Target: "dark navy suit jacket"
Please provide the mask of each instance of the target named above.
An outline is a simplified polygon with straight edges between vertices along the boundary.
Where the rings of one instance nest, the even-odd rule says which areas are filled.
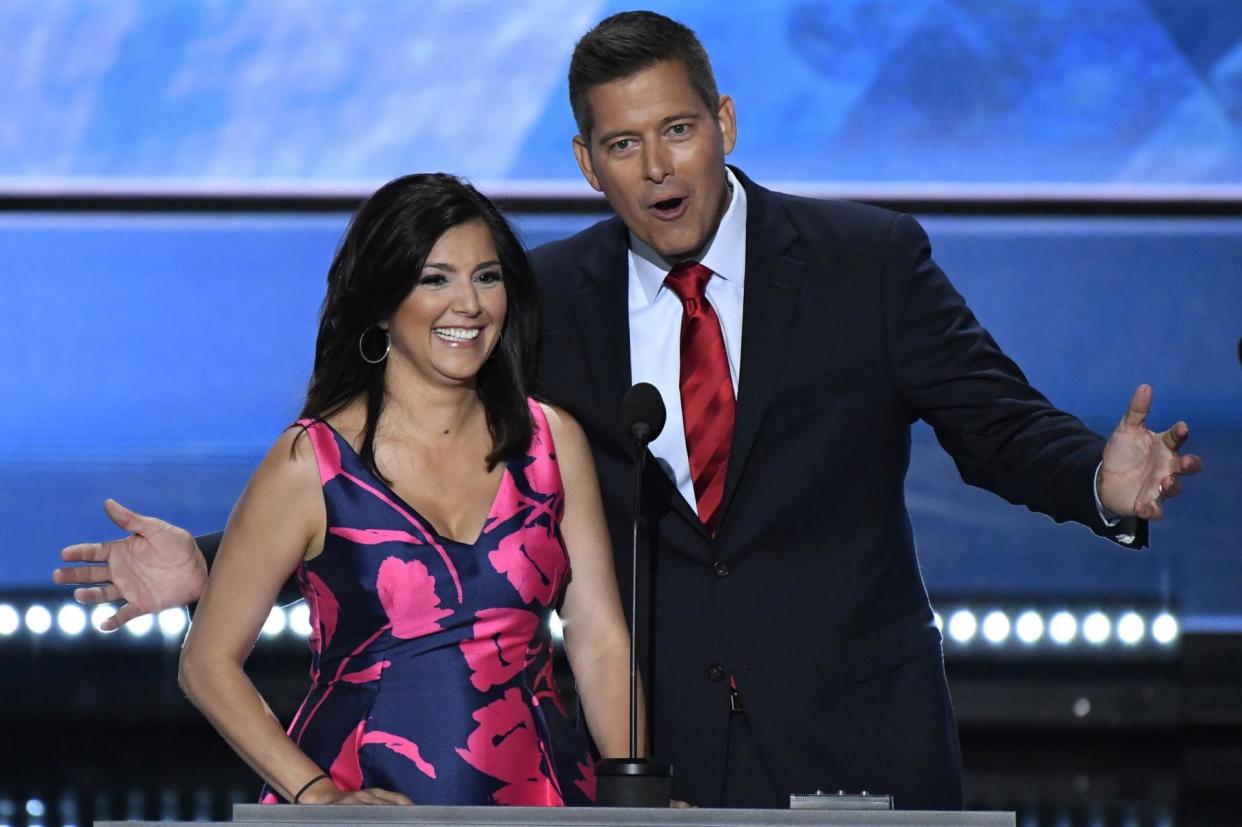
[[[962,792],[958,741],[943,668],[941,641],[921,578],[903,492],[910,451],[910,426],[919,417],[930,423],[966,481],[1061,521],[1080,521],[1106,537],[1091,491],[1104,440],[1041,396],[980,325],[932,259],[927,236],[911,217],[857,204],[800,198],[765,190],[735,170],[748,198],[743,337],[735,427],[718,536],[711,538],[666,475],[649,461],[640,524],[638,642],[647,670],[653,753],[675,765],[674,796],[707,807],[721,799],[730,715],[729,680],[735,681],[760,757],[779,794],[840,789],[894,794],[898,808],[960,808]],[[628,606],[633,451],[624,438],[619,404],[631,383],[627,310],[627,230],[616,217],[532,252],[545,307],[539,376],[539,393],[568,410],[585,426],[597,464],[622,592]]]

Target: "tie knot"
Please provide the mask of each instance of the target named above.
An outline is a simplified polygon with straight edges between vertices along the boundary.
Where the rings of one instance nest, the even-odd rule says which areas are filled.
[[[712,271],[699,262],[687,261],[675,265],[666,276],[665,283],[684,302],[694,299],[702,301],[705,296],[705,288],[712,275]]]

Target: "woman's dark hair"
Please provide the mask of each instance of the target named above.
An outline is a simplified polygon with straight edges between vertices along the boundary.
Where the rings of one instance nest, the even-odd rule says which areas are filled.
[[[690,28],[663,15],[648,11],[632,11],[614,14],[600,22],[578,41],[573,52],[568,75],[570,104],[580,135],[589,142],[594,118],[586,95],[591,88],[633,75],[663,61],[679,61],[684,66],[690,81],[710,112],[716,112],[719,105],[719,93],[708,55],[695,34]]]
[[[477,376],[477,391],[483,403],[492,440],[489,467],[527,451],[533,427],[526,399],[533,377],[541,312],[532,270],[521,243],[495,205],[471,185],[449,174],[411,174],[391,181],[375,192],[354,215],[329,269],[327,293],[322,306],[312,374],[301,418],[326,419],[360,397],[366,399],[366,418],[359,455],[371,470],[383,478],[375,462],[374,445],[377,425],[385,403],[385,362],[370,364],[361,357],[360,340],[376,325],[389,319],[414,288],[434,244],[449,229],[478,219],[489,229],[499,258],[507,300],[507,313],[498,343]],[[367,335],[369,357],[384,348]]]

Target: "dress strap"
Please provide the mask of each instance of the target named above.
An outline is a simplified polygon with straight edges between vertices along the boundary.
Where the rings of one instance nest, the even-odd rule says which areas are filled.
[[[551,431],[545,411],[538,401],[528,397],[528,405],[534,425],[528,456],[533,460],[526,469],[526,478],[537,490],[564,498],[564,490]]]
[[[335,431],[323,420],[310,418],[299,419],[295,424],[303,429],[311,442],[320,476],[321,486],[341,473],[341,452]]]

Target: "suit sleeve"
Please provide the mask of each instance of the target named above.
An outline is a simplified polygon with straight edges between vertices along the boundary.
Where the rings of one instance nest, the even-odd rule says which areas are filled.
[[[1099,516],[1093,495],[1095,471],[1101,460],[1105,440],[1074,417],[1056,408],[1028,382],[1019,367],[1000,350],[932,259],[929,238],[911,216],[899,215],[892,223],[884,272],[883,301],[890,364],[900,392],[914,413],[932,426],[940,443],[952,457],[964,481],[1063,522],[1079,522],[1101,536],[1122,543],[1119,527],[1108,528]],[[1124,544],[1139,548],[1146,545],[1147,523],[1141,520],[1134,541]]]

